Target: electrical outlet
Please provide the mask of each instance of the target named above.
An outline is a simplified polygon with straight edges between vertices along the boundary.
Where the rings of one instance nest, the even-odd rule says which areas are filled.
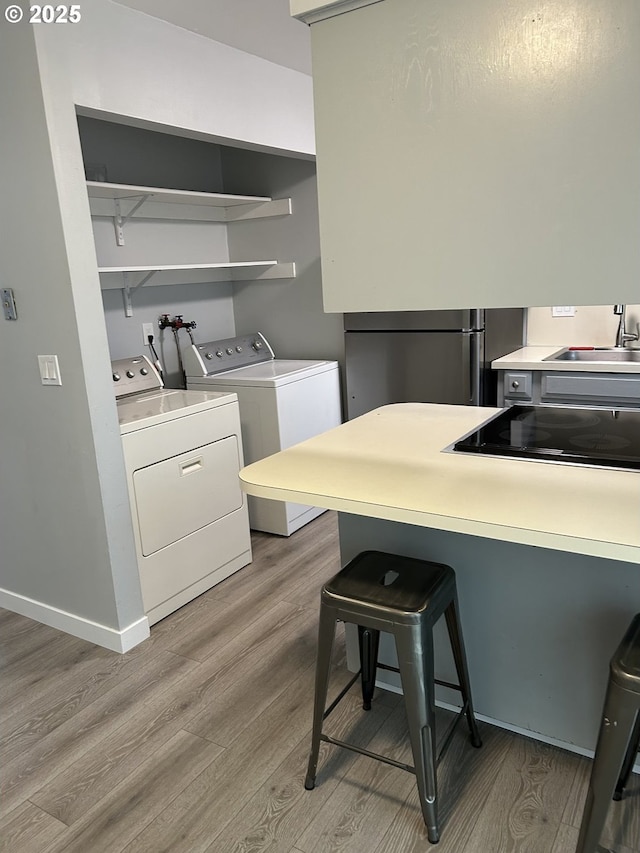
[[[143,342],[146,347],[149,343],[149,336],[155,337],[154,323],[143,323],[142,326]]]
[[[571,317],[575,316],[575,306],[552,306],[552,317]]]

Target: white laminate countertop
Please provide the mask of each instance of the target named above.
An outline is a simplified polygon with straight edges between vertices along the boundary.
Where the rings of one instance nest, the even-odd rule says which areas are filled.
[[[561,346],[541,346],[524,347],[493,361],[492,368],[498,370],[543,370],[547,371],[617,373],[640,373],[640,362],[605,362],[543,361],[549,356],[565,348]]]
[[[453,442],[474,430],[501,409],[416,403],[387,405],[244,468],[240,473],[243,490],[254,496],[295,502],[438,529],[640,564],[640,472],[443,452]]]

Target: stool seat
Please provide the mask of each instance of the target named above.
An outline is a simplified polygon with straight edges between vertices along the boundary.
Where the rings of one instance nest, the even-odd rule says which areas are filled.
[[[600,727],[583,814],[576,853],[596,853],[611,799],[620,800],[628,783],[640,744],[640,613],[633,618],[610,662],[609,677]]]
[[[312,741],[305,787],[309,790],[314,788],[321,740],[345,748],[414,773],[429,840],[434,843],[439,840],[436,767],[440,756],[436,756],[435,703],[434,685],[439,682],[434,675],[433,626],[444,613],[459,683],[446,685],[461,692],[463,703],[455,724],[466,715],[472,744],[478,748],[481,743],[473,710],[467,665],[459,618],[455,574],[452,568],[439,563],[372,550],[360,553],[322,587],[321,595]],[[364,711],[371,707],[378,664],[379,635],[381,631],[392,635],[396,644],[398,667],[383,666],[400,673],[405,703],[414,767],[324,735],[323,722],[360,677]],[[337,620],[353,624],[358,628],[360,670],[326,709],[331,658]],[[453,732],[453,727],[445,738],[445,749]]]
[[[371,611],[381,615],[387,610],[394,619],[414,622],[416,613],[420,619],[431,605],[431,601],[445,585],[455,584],[455,574],[449,566],[377,551],[368,551],[360,554],[324,586],[323,595],[345,605],[351,600],[364,610],[367,604],[373,605]]]

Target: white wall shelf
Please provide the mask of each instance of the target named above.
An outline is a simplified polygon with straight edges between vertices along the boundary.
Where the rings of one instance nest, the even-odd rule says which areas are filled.
[[[86,181],[92,217],[113,217],[117,246],[124,246],[124,226],[128,220],[136,219],[228,223],[260,218],[290,215],[292,211],[290,198],[277,199],[261,196],[250,196],[179,190],[102,182]],[[102,290],[122,289],[126,316],[132,316],[132,294],[153,279],[153,286],[208,282],[262,280],[292,278],[296,275],[295,262],[281,263],[275,260],[231,261],[224,260],[219,262],[176,264],[128,265],[111,265],[98,267]]]
[[[124,245],[123,225],[130,219],[165,219],[222,222],[230,222],[287,215],[292,213],[290,198],[274,199],[261,196],[243,196],[228,194],[178,190],[88,181],[87,188],[92,216],[113,217],[118,245]]]
[[[129,317],[133,314],[131,297],[134,292],[149,282],[153,276],[153,286],[165,286],[179,284],[211,283],[223,281],[248,281],[291,278],[295,277],[295,263],[279,263],[275,260],[185,264],[172,265],[112,266],[98,268],[102,290],[122,289],[126,316]]]

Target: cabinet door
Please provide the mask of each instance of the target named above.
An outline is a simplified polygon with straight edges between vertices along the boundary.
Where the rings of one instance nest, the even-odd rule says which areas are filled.
[[[373,311],[634,302],[640,277],[640,161],[636,151],[640,130],[640,98],[636,97],[640,68],[640,4],[635,0],[553,0],[531,7],[509,0],[385,0],[311,25],[322,263],[326,311]]]

